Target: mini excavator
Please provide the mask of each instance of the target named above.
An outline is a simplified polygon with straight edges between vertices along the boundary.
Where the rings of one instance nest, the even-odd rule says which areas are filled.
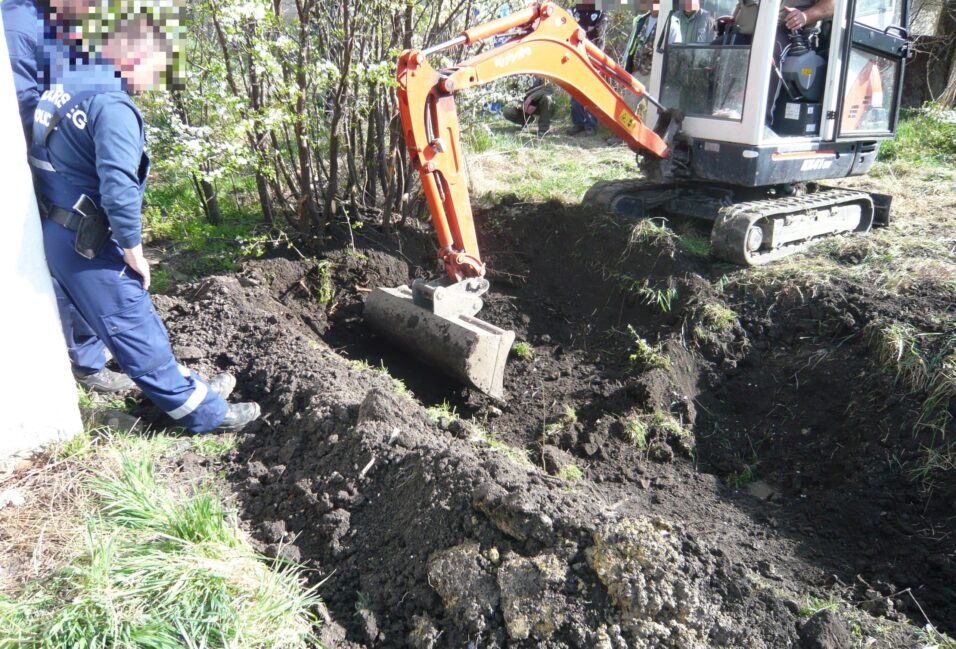
[[[568,12],[551,2],[538,2],[517,13],[469,29],[456,38],[424,50],[407,50],[399,58],[397,74],[401,119],[413,166],[418,170],[439,243],[438,255],[448,277],[395,288],[376,288],[365,301],[365,319],[372,327],[429,363],[493,397],[502,398],[504,369],[515,335],[476,317],[489,286],[478,247],[467,186],[454,94],[510,76],[532,75],[550,80],[572,95],[638,155],[642,179],[601,183],[588,190],[584,202],[636,219],[652,216],[688,217],[710,222],[714,255],[740,265],[763,265],[792,254],[821,239],[839,234],[862,233],[889,222],[889,196],[822,186],[820,180],[865,174],[875,161],[881,142],[895,135],[904,66],[910,54],[906,0],[835,0],[834,20],[787,34],[790,43],[780,52],[778,29],[782,0],[740,0],[751,9],[749,35],[729,17],[720,18],[712,43],[667,42],[668,30],[659,29],[648,89],[593,43]],[[492,40],[498,44],[452,67],[436,70],[429,62],[429,55]],[[647,127],[611,83],[648,102]],[[669,15],[662,9],[658,24],[667,24],[680,9],[680,0],[674,0]],[[774,74],[781,91],[770,97]]]

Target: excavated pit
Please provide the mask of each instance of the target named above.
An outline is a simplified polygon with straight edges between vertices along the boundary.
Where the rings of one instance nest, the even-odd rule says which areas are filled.
[[[374,285],[395,285],[433,269],[428,238],[408,235],[397,253],[384,246],[332,251],[325,266],[279,258],[250,262],[238,276],[210,278],[156,299],[181,359],[206,372],[228,369],[239,376],[238,396],[259,400],[265,415],[230,458],[229,476],[244,518],[264,550],[307,565],[327,605],[326,639],[332,647],[850,647],[862,633],[880,647],[923,646],[902,621],[926,625],[916,601],[943,630],[956,630],[956,560],[953,539],[956,490],[944,483],[929,496],[901,468],[926,442],[912,435],[914,402],[879,371],[862,330],[877,317],[905,312],[911,320],[941,307],[930,293],[904,304],[864,286],[831,284],[766,288],[717,281],[732,270],[690,253],[672,238],[632,234],[633,225],[557,205],[511,204],[483,213],[483,244],[494,288],[481,317],[515,331],[531,352],[510,361],[503,403],[458,386],[386,345],[361,322],[361,297]],[[807,618],[807,602],[830,598],[844,603]],[[669,312],[647,302],[671,295]],[[448,404],[440,417],[424,407]],[[638,350],[637,336],[649,342],[650,352]],[[382,363],[392,376],[367,368]]]

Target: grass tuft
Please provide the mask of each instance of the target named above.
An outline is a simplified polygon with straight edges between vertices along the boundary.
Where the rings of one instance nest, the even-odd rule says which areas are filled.
[[[431,421],[436,423],[442,419],[453,420],[458,419],[457,409],[447,401],[444,401],[440,404],[426,408],[427,415]]]
[[[584,475],[582,470],[574,464],[568,464],[561,468],[557,473],[557,477],[568,482],[574,482],[583,479]]]
[[[641,452],[645,452],[648,447],[648,429],[647,425],[641,417],[635,417],[628,420],[625,427],[630,439],[637,447]]]
[[[216,458],[224,456],[234,450],[238,448],[238,436],[233,433],[225,433],[223,434],[210,434],[198,435],[191,438],[191,443],[196,453],[205,457]]]
[[[19,598],[0,598],[0,647],[147,647],[157,649],[192,647],[302,647],[314,642],[316,619],[310,610],[320,603],[313,589],[304,588],[298,568],[266,563],[254,551],[232,517],[226,515],[218,498],[203,489],[189,496],[159,483],[149,458],[124,452],[117,472],[99,474],[92,480],[93,508],[82,553],[49,579],[30,585]]]
[[[798,613],[801,617],[808,618],[822,611],[827,610],[834,612],[838,609],[840,603],[839,599],[832,595],[826,599],[814,596],[810,594],[806,594],[800,607]]]
[[[530,360],[534,355],[533,347],[528,343],[524,341],[519,341],[514,343],[512,350],[517,358],[525,360]]]
[[[628,332],[632,339],[632,350],[628,358],[631,363],[642,367],[646,369],[668,369],[671,365],[669,358],[662,353],[659,346],[652,346],[647,340],[640,336],[632,326],[628,325]]]

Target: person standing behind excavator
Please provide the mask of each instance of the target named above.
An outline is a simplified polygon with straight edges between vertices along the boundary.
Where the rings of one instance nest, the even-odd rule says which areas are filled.
[[[38,100],[29,155],[39,199],[47,204],[42,224],[45,253],[51,273],[62,288],[73,306],[106,345],[118,364],[151,400],[180,425],[196,433],[214,430],[240,430],[260,416],[259,406],[254,403],[228,404],[218,392],[228,393],[236,383],[230,375],[229,385],[217,388],[175,360],[165,328],[149,296],[150,267],[143,253],[141,211],[149,165],[142,117],[128,94],[156,87],[172,61],[172,48],[162,32],[144,17],[124,20],[103,42],[101,60],[70,66]]]
[[[594,3],[580,3],[575,5],[572,11],[572,15],[586,34],[586,37],[598,47],[603,49],[605,37],[609,22],[608,16],[605,12],[596,9]],[[572,97],[571,104],[572,127],[568,132],[572,135],[593,135],[597,128],[597,120],[582,104]]]
[[[701,8],[699,0],[681,0],[682,11],[675,12],[672,19],[676,24],[679,34],[679,42],[683,44],[700,43],[710,43],[714,37],[715,29],[715,20],[709,12]]]
[[[659,19],[660,4],[658,0],[640,0],[638,14],[633,20],[622,64],[627,71],[646,87],[649,84],[654,51],[656,32]],[[646,107],[646,103],[643,97],[637,97],[628,93],[627,99],[629,106],[643,118]],[[678,37],[678,31],[676,21],[672,21],[669,28],[668,40],[673,43]]]

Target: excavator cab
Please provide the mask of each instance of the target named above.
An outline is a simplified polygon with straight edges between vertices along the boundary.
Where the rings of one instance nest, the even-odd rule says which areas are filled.
[[[807,182],[866,173],[874,162],[881,141],[895,135],[904,68],[910,49],[906,0],[835,0],[834,17],[811,27],[789,33],[779,22],[786,0],[742,0],[729,7],[726,0],[713,0],[703,6],[714,12],[737,12],[738,19],[708,43],[670,42],[663,26],[676,18],[682,0],[675,0],[666,17],[662,9],[648,92],[658,97],[663,105],[684,112],[681,143],[674,149],[686,172],[692,178],[752,187]],[[650,106],[648,122],[656,120],[657,106]]]
[[[705,11],[734,14],[717,21],[719,34],[695,23],[686,29],[670,29],[689,0],[668,0],[660,14],[648,88],[593,43],[569,13],[553,2],[535,2],[522,11],[473,27],[444,43],[403,52],[397,66],[397,90],[404,138],[431,212],[445,277],[401,287],[375,289],[367,298],[364,315],[373,328],[449,374],[494,397],[503,397],[504,367],[515,335],[477,318],[488,285],[471,211],[455,97],[458,93],[514,75],[535,75],[565,89],[638,154],[642,179],[597,184],[588,191],[583,201],[635,219],[656,215],[710,222],[712,248],[717,257],[744,265],[765,264],[794,253],[822,238],[840,234],[868,232],[874,224],[888,223],[890,196],[826,187],[819,181],[866,173],[874,163],[881,142],[895,134],[904,67],[910,51],[906,0],[835,0],[834,17],[813,28],[786,33],[780,25],[781,0],[705,0]],[[431,55],[481,43],[487,47],[451,67],[435,68]],[[644,121],[621,93],[640,96],[650,104]]]

